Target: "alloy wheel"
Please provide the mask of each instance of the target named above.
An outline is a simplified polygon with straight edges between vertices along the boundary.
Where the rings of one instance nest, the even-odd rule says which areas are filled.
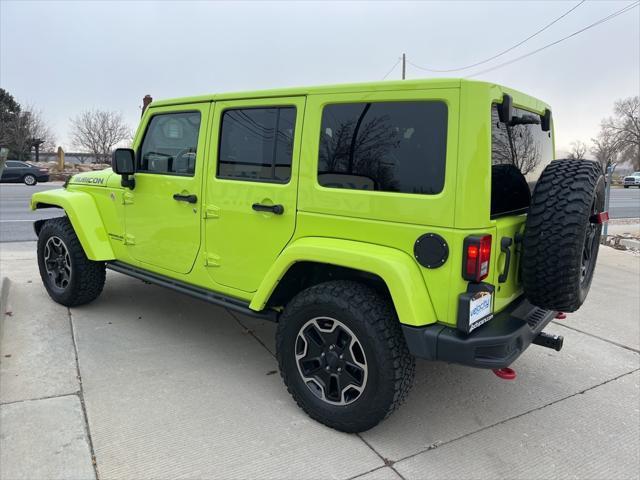
[[[601,224],[590,221],[587,226],[581,261],[580,280],[580,284],[584,283],[585,279],[589,278],[595,266],[594,257],[598,247],[597,240],[598,234],[602,227]],[[598,211],[596,203],[596,199],[594,199],[591,210],[591,218],[595,217],[597,215]]]
[[[72,273],[70,256],[67,248],[64,242],[58,236],[52,236],[47,241],[44,248],[44,259],[45,269],[53,287],[63,290],[69,285]]]
[[[295,357],[298,370],[304,382],[314,395],[327,403],[335,405],[347,405],[355,401],[360,397],[366,386],[368,371],[367,360],[361,343],[351,329],[338,320],[328,317],[316,317],[305,323],[300,329],[296,338],[295,351]]]

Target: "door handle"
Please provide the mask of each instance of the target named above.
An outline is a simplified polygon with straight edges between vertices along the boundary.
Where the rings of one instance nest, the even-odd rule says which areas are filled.
[[[271,205],[266,205],[258,203],[254,203],[251,208],[255,211],[265,212],[269,212],[273,213],[277,215],[282,215],[284,212],[284,208],[281,204]]]
[[[508,237],[503,237],[501,240],[501,252],[504,252],[506,256],[505,260],[505,264],[503,272],[499,275],[498,282],[503,284],[507,279],[510,267],[511,254],[510,247],[512,243],[512,238]]]
[[[177,201],[182,201],[187,202],[193,204],[197,203],[197,196],[193,194],[184,195],[180,194],[173,194],[173,199]]]

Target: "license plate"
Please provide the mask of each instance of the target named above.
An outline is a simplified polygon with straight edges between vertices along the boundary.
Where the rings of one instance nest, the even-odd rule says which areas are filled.
[[[493,317],[492,310],[492,293],[484,291],[476,293],[471,299],[469,303],[469,331],[470,331],[480,326],[488,321]]]

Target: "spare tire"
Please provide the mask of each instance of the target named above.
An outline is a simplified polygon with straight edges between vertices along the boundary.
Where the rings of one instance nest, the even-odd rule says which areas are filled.
[[[521,276],[525,295],[532,304],[545,309],[569,312],[575,311],[583,304],[591,285],[599,247],[602,225],[596,221],[596,215],[604,210],[605,184],[602,168],[596,162],[583,160],[557,160],[550,163],[543,172],[534,189],[524,232],[521,268]]]

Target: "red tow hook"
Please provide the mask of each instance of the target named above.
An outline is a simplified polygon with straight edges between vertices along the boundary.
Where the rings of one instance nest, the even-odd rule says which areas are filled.
[[[504,380],[515,380],[517,376],[516,371],[508,367],[503,368],[495,369],[492,370],[495,375]]]
[[[555,318],[558,319],[562,320],[567,318],[567,317],[566,313],[560,311],[556,314]]]

